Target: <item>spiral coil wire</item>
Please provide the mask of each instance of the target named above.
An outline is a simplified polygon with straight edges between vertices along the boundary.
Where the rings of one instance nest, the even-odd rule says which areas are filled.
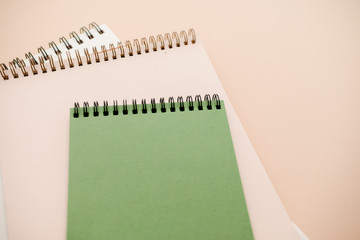
[[[91,64],[94,59],[97,62],[106,61],[110,59],[116,60],[115,59],[150,53],[151,51],[155,52],[159,50],[165,50],[166,47],[170,49],[174,47],[180,47],[181,45],[196,44],[196,35],[194,29],[189,29],[188,32],[184,31],[180,31],[180,33],[174,32],[172,34],[166,33],[164,35],[150,36],[148,38],[134,39],[133,41],[127,40],[123,46],[123,42],[118,42],[116,46],[112,42],[107,49],[103,44],[100,51],[95,47],[93,47],[93,54],[90,54],[88,48],[83,48],[85,59],[87,64]],[[10,73],[13,78],[19,78],[21,74],[24,77],[29,76],[29,72],[36,76],[39,72],[46,73],[49,71],[57,71],[57,69],[52,56],[46,52],[45,48],[41,47],[37,49],[41,55],[37,60],[30,52],[25,56],[29,59],[30,67],[25,66],[24,60],[18,58],[9,63],[9,68],[3,63],[0,64],[0,74],[3,80],[9,80]],[[70,51],[66,51],[67,61],[67,66],[61,55],[61,51],[53,40],[49,45],[54,51],[57,56],[60,69],[73,68],[74,66],[74,61],[76,61],[78,66],[83,66],[83,60],[81,57],[79,50],[75,50],[75,58],[71,55]],[[82,27],[80,32],[84,32],[89,39],[90,39],[92,35],[87,27]],[[63,37],[59,40],[64,43],[67,49],[69,50],[73,47],[67,42],[66,38]],[[104,31],[95,23],[91,23],[89,28],[95,28],[100,33]],[[82,41],[76,33],[72,32],[69,37],[74,37],[80,45]],[[40,64],[41,71],[37,68]]]
[[[146,99],[142,99],[141,103],[138,105],[136,99],[133,99],[129,105],[125,98],[122,105],[118,105],[118,101],[114,100],[112,106],[109,106],[108,101],[103,101],[103,106],[99,106],[98,101],[94,101],[93,106],[91,108],[89,102],[84,102],[82,108],[78,102],[74,102],[73,115],[74,118],[85,117],[94,117],[114,115],[119,115],[119,113],[123,115],[133,114],[150,114],[160,112],[160,113],[181,111],[179,112],[190,111],[195,111],[195,106],[197,111],[213,110],[217,110],[221,109],[221,102],[220,98],[218,94],[213,94],[212,98],[209,94],[206,94],[203,101],[200,95],[196,95],[194,102],[192,96],[187,96],[185,103],[182,96],[178,96],[176,104],[174,98],[175,97],[169,97],[167,103],[165,98],[161,97],[157,105],[153,97],[150,104],[146,104]],[[206,105],[206,108],[202,107]]]

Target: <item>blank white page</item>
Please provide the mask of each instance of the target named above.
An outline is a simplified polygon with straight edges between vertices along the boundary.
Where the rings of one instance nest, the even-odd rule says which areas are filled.
[[[4,199],[2,179],[1,172],[1,167],[0,169],[0,240],[7,240],[7,228],[6,219],[5,208]]]
[[[135,98],[139,104],[142,98],[146,98],[148,103],[154,96],[158,102],[160,97],[179,96],[212,94],[216,93],[225,101],[229,123],[254,235],[256,239],[299,239],[297,234],[247,136],[211,64],[201,43],[197,43],[165,50],[151,51],[140,55],[128,56],[105,62],[95,63],[88,65],[84,62],[84,66],[52,72],[0,82],[0,108],[2,113],[0,120],[0,163],[3,170],[4,189],[8,221],[8,233],[11,240],[24,239],[66,239],[69,130],[69,108],[73,106],[74,102],[95,101],[99,102],[117,100],[121,103],[124,98],[129,102]]]

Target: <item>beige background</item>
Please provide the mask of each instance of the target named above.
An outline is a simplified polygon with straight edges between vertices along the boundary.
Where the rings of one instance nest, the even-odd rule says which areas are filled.
[[[0,62],[5,62],[17,56],[24,57],[25,50],[35,52],[37,46],[47,47],[49,41],[57,39],[93,21],[107,24],[121,40],[194,27],[206,48],[210,58],[249,136],[291,219],[312,239],[360,239],[360,67],[360,1],[293,1],[277,0],[273,1],[259,0],[249,2],[224,0],[220,1],[106,1],[23,1],[10,1],[0,0],[0,21],[1,27],[0,50]]]

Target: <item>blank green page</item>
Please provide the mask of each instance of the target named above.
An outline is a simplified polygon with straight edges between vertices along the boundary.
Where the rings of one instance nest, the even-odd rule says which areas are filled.
[[[180,104],[175,103],[175,111],[171,112],[169,104],[145,105],[148,113],[142,113],[142,105],[138,103],[138,114],[132,114],[133,105],[128,105],[128,114],[123,114],[124,106],[118,106],[118,115],[113,115],[114,106],[108,106],[109,116],[103,116],[104,107],[78,108],[80,117],[74,118],[74,107],[70,112],[69,188],[68,197],[68,213],[67,240],[220,240],[253,239],[252,232],[227,119],[223,101],[219,102],[221,109],[217,109],[214,101],[203,101],[203,110],[198,109],[199,102],[195,101],[193,110],[189,111],[189,102],[184,103],[184,111],[180,111]],[[156,106],[157,112],[153,113],[151,108]],[[161,112],[161,106],[165,106],[166,112]],[[89,116],[84,118],[84,110],[88,112]],[[99,112],[99,116],[94,116],[93,111]],[[211,103],[212,110],[206,107]]]

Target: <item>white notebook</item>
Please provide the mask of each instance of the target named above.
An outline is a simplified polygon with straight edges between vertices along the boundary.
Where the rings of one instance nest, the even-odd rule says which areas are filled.
[[[31,67],[25,67],[28,77],[23,77],[21,69],[16,69],[16,80],[10,71],[2,71],[2,75],[8,76],[9,80],[0,82],[0,105],[3,116],[0,121],[0,144],[4,150],[0,152],[0,162],[3,172],[4,190],[8,213],[8,231],[11,239],[66,239],[66,229],[68,161],[69,108],[76,102],[86,100],[90,102],[117,99],[137,99],[139,103],[145,97],[149,103],[151,98],[216,93],[225,101],[228,118],[251,222],[255,239],[300,239],[297,234],[247,136],[210,62],[202,45],[193,32],[186,34],[180,33],[160,35],[157,39],[152,37],[120,44],[111,45],[116,47],[107,51],[81,57],[81,66],[74,55],[70,65],[65,58],[62,63],[65,69],[61,70],[61,63],[55,63],[52,68],[48,62],[43,65],[48,71],[42,74],[42,67],[33,65],[38,74],[33,76]]]

